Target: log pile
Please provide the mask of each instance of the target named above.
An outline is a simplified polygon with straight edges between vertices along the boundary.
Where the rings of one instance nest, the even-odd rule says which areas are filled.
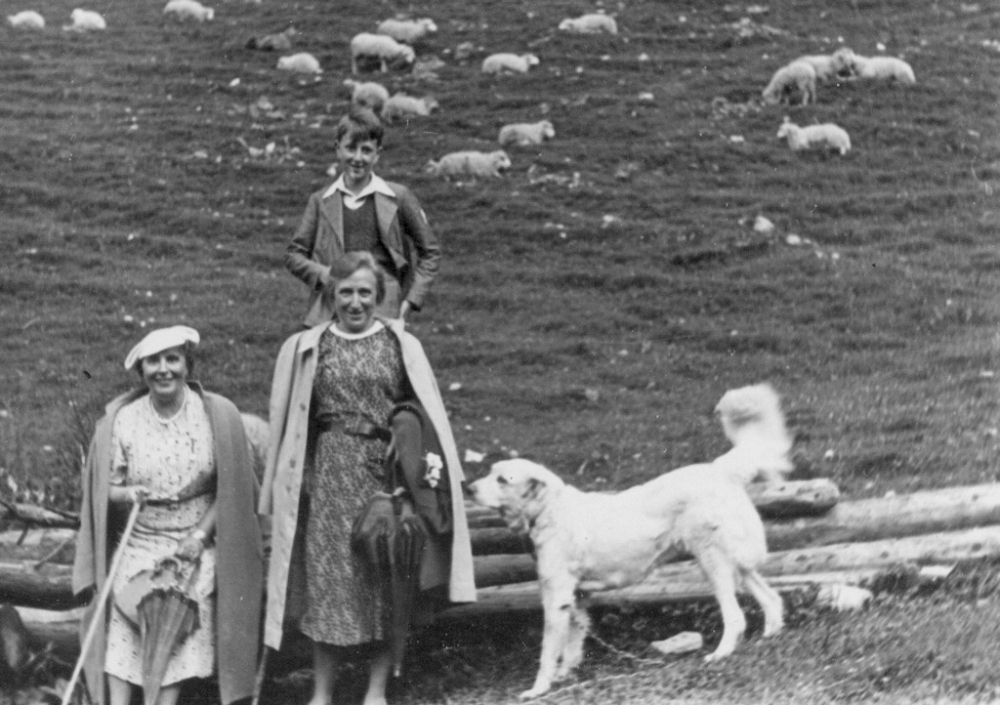
[[[770,556],[762,572],[780,591],[831,582],[856,583],[901,564],[952,563],[959,559],[1000,554],[1000,485],[984,485],[952,488],[874,499],[840,502],[836,486],[826,479],[753,487],[752,498],[765,520]],[[444,612],[441,619],[454,620],[514,610],[538,610],[539,602],[534,561],[529,540],[510,531],[496,512],[469,505],[468,512],[480,602],[457,607]],[[23,561],[0,561],[0,601],[37,610],[26,612],[25,624],[36,639],[42,634],[63,648],[75,639],[76,610],[85,598],[72,596],[68,565],[38,565]],[[590,594],[591,605],[600,606],[701,600],[711,596],[699,568],[689,560],[663,566],[640,585]],[[65,610],[64,618],[43,617],[44,611]]]

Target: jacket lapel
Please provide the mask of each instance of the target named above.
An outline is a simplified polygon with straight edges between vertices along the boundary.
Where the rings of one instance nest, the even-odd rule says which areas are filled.
[[[343,203],[343,198],[340,192],[335,192],[332,196],[322,199],[322,212],[332,226],[335,237],[339,246],[337,251],[344,252]]]
[[[391,227],[398,210],[398,206],[396,200],[387,196],[382,193],[376,192],[374,195],[378,226],[382,241],[390,251],[400,252],[400,244],[392,240]]]

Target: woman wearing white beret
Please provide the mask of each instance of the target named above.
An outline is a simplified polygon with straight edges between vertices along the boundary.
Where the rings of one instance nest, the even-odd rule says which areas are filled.
[[[184,681],[217,674],[222,705],[251,696],[258,652],[263,566],[262,544],[255,511],[257,485],[239,412],[229,399],[207,392],[189,378],[195,368],[193,352],[200,339],[198,332],[184,325],[149,332],[127,355],[124,368],[136,371],[143,385],[112,400],[96,426],[83,471],[83,499],[73,578],[74,592],[103,589],[125,516],[134,504],[142,505],[123,549],[118,571],[111,578],[115,595],[121,593],[132,578],[168,556],[175,557],[198,605],[198,626],[170,655],[157,704],[174,705]],[[88,652],[85,673],[92,702],[127,705],[136,686],[143,687],[142,643],[138,629],[117,609],[95,610],[106,624]]]

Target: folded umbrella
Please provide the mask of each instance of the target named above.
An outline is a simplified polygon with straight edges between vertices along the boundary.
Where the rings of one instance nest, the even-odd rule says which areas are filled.
[[[393,499],[394,515],[396,520],[390,540],[390,583],[391,605],[390,651],[393,660],[394,674],[399,676],[409,634],[409,630],[419,593],[422,554],[427,540],[427,531],[421,518],[416,515],[412,504],[400,494],[394,494]]]
[[[199,627],[199,614],[198,603],[190,594],[197,570],[197,564],[184,584],[177,581],[167,585],[156,585],[140,601],[138,607],[139,623],[142,646],[144,705],[155,705],[158,697],[171,655],[177,646]]]

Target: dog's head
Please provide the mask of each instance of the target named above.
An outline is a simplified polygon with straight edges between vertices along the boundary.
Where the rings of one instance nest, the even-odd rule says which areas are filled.
[[[468,485],[470,494],[476,503],[486,507],[497,509],[510,528],[526,534],[544,511],[547,503],[564,485],[563,481],[551,471],[538,464],[528,460],[518,458],[498,462],[493,464],[488,475]]]

